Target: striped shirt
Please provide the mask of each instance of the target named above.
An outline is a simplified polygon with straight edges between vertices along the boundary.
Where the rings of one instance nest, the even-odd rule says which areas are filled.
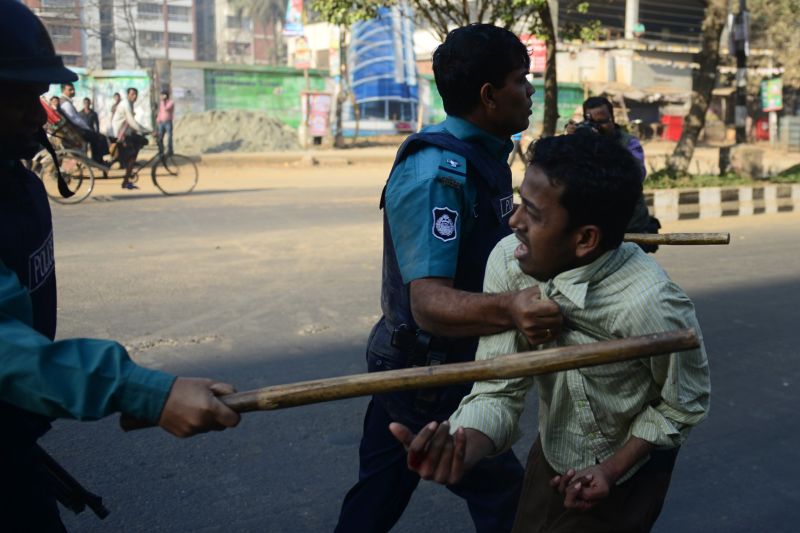
[[[571,468],[582,469],[608,459],[633,436],[666,448],[680,446],[691,428],[705,417],[709,407],[710,384],[707,358],[702,342],[699,349],[643,359],[560,372],[529,378],[477,382],[450,419],[454,431],[458,426],[480,430],[494,442],[496,454],[506,450],[519,438],[518,422],[527,392],[535,382],[539,393],[539,429],[544,455],[554,469],[562,473]],[[540,282],[522,272],[513,254],[518,242],[513,234],[499,242],[488,260],[483,292],[492,293],[516,291],[538,285],[543,296],[558,303],[565,318],[564,328],[558,339],[546,347],[574,345],[693,327],[700,333],[692,302],[658,265],[635,244],[625,243],[589,264],[560,274],[546,282]],[[476,360],[533,349],[521,332],[511,330],[496,335],[481,337]],[[627,480],[645,461],[645,457],[618,481]]]

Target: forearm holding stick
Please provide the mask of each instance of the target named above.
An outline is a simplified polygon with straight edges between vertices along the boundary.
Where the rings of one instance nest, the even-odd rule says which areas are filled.
[[[638,244],[655,245],[726,245],[730,243],[730,233],[666,233],[660,234],[638,233],[626,233],[624,236],[624,241]]]
[[[519,353],[479,361],[404,369],[285,384],[223,396],[219,399],[239,413],[260,410],[271,410],[374,394],[434,387],[484,380],[514,378],[544,374],[577,368],[599,365],[699,348],[699,340],[694,329],[684,329],[669,332]],[[124,430],[138,429],[149,425],[123,415],[120,422]]]

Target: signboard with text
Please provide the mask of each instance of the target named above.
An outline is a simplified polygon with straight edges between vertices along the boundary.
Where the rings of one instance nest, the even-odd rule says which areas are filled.
[[[782,93],[783,89],[782,84],[782,78],[775,78],[761,81],[761,106],[763,111],[767,112],[780,110],[783,108],[782,101]]]
[[[520,34],[520,40],[526,47],[531,60],[530,67],[530,72],[535,73],[542,73],[545,71],[547,50],[545,41],[530,34]]]

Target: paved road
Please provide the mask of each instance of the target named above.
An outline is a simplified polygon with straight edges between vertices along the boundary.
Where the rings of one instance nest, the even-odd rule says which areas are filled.
[[[236,384],[241,389],[363,371],[363,346],[371,323],[377,318],[381,243],[380,214],[375,205],[385,173],[348,167],[340,169],[287,169],[263,175],[253,169],[204,181],[197,194],[176,199],[145,193],[123,197],[109,186],[98,191],[108,196],[76,206],[54,206],[60,297],[60,336],[86,335],[121,339],[140,363],[182,374],[216,376]],[[658,532],[795,532],[800,515],[800,446],[796,409],[800,402],[800,372],[796,302],[800,300],[797,235],[800,214],[783,214],[748,218],[672,223],[667,231],[730,230],[734,235],[731,247],[663,248],[656,257],[695,300],[712,364],[713,403],[711,417],[694,432],[680,457]],[[92,423],[58,422],[43,444],[91,488],[104,496],[112,515],[103,523],[90,514],[64,516],[73,531],[195,531],[316,532],[332,530],[342,496],[355,479],[361,420],[366,400],[361,398],[276,412],[247,414],[238,430],[181,441],[154,429],[123,435],[113,419]],[[395,531],[472,531],[464,503],[440,487],[423,482]],[[535,403],[531,402],[523,426],[526,435],[516,449],[522,458],[535,435]]]

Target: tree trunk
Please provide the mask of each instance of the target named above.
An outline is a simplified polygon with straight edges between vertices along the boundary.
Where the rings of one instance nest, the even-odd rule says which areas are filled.
[[[539,16],[545,33],[546,51],[546,64],[544,76],[544,114],[542,131],[541,136],[546,138],[555,134],[558,117],[558,93],[556,59],[556,55],[557,47],[555,29],[550,11],[549,2],[544,1],[539,9]]]
[[[705,16],[702,26],[702,44],[701,49],[697,56],[699,67],[693,74],[692,100],[690,110],[684,121],[683,131],[672,155],[668,158],[667,167],[670,172],[678,174],[687,173],[700,132],[704,126],[706,115],[717,76],[717,69],[720,58],[720,37],[726,22],[727,10],[727,0],[709,0],[706,6]]]

